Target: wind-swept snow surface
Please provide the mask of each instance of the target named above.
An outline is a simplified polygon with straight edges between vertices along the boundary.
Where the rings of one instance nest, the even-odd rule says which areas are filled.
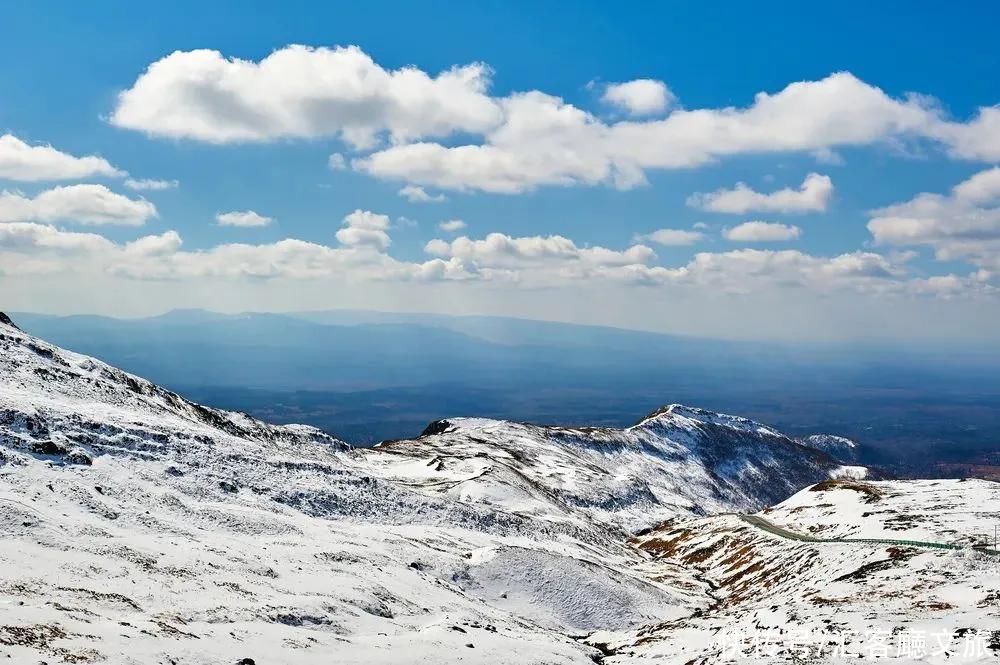
[[[871,527],[857,498],[838,483],[869,483],[867,469],[846,466],[759,423],[673,404],[625,430],[542,427],[490,420],[454,419],[433,423],[420,438],[358,451],[311,427],[267,425],[244,415],[202,407],[130,374],[32,338],[0,316],[0,589],[0,655],[14,663],[69,662],[229,664],[251,657],[256,663],[591,663],[602,660],[707,658],[712,663],[712,628],[729,617],[749,622],[738,598],[769,597],[779,591],[748,586],[737,594],[725,582],[721,559],[686,556],[698,543],[745,539],[766,559],[785,565],[797,546],[753,530],[734,516],[706,517],[715,513],[761,510],[814,483],[829,490],[800,492],[767,515],[783,527],[851,534],[892,530],[894,514],[917,500],[906,484],[883,485],[885,514]],[[812,607],[805,593],[837,571],[859,562],[853,550],[826,567],[803,569],[799,586],[792,566],[774,603]],[[963,507],[976,484],[942,487],[920,509],[933,514],[943,505],[977,529],[982,517]],[[940,597],[948,603],[971,588],[956,580]],[[691,534],[674,546],[660,546],[676,528]],[[895,586],[913,585],[914,569],[902,567]],[[828,506],[842,507],[849,519],[839,525]],[[950,517],[913,526],[934,532]],[[900,561],[931,561],[923,552]],[[968,626],[983,617],[968,610]]]

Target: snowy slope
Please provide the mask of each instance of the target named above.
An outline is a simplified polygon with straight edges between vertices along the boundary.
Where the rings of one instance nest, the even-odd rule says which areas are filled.
[[[773,508],[764,511],[769,521],[794,531],[824,538],[878,538],[946,542],[955,544],[970,545],[992,540],[995,526],[1000,520],[1000,483],[984,480],[969,479],[965,480],[921,480],[871,483],[841,482],[823,483],[801,491]]]
[[[799,440],[802,444],[825,452],[835,459],[848,463],[856,463],[859,457],[859,452],[857,443],[848,438],[829,434],[814,434]]]
[[[724,515],[690,520],[677,520],[635,540],[637,545],[667,566],[684,565],[699,571],[698,578],[709,584],[716,600],[710,611],[624,634],[611,632],[591,636],[592,640],[610,643],[616,655],[609,662],[713,663],[738,661],[736,651],[757,662],[842,662],[997,663],[1000,659],[1000,558],[978,553],[970,548],[954,551],[883,544],[843,543],[805,543],[781,538],[751,525],[737,516]],[[985,481],[883,481],[859,483],[828,483],[808,488],[759,516],[795,532],[822,537],[840,536],[915,539],[969,546],[971,534],[991,534],[1000,510],[1000,485]],[[897,528],[904,520],[913,520],[913,525]]]
[[[884,513],[873,527],[856,493],[831,479],[865,479],[867,469],[842,465],[824,454],[750,420],[672,404],[624,430],[544,427],[489,420],[455,419],[433,423],[422,437],[358,451],[311,427],[269,425],[240,414],[205,408],[122,371],[32,338],[0,316],[0,589],[0,657],[14,663],[73,662],[216,664],[252,657],[258,663],[590,663],[709,654],[699,643],[721,620],[745,621],[737,591],[722,605],[719,591],[727,588],[715,562],[679,555],[715,538],[748,539],[761,556],[789,569],[799,547],[752,530],[738,518],[714,513],[754,511],[790,498],[764,515],[789,528],[844,534],[898,531],[897,513],[913,505],[928,516],[911,533],[931,533],[961,516],[963,529],[982,526],[969,501],[997,500],[990,486],[975,483],[921,487],[883,483]],[[804,593],[858,560],[856,550],[842,555],[784,581],[782,603],[812,607]],[[690,538],[668,552],[656,544],[678,525],[689,525]],[[669,524],[634,539],[630,536],[665,520]],[[913,583],[908,569],[899,572],[898,587]],[[943,598],[969,591],[961,586],[941,591]],[[819,491],[796,491],[820,481]]]
[[[626,429],[544,427],[503,421],[460,418],[434,422],[420,439],[385,443],[371,450],[353,453],[366,471],[433,496],[520,514],[546,522],[597,521],[604,530],[609,524],[633,532],[680,514],[703,514],[736,510],[752,512],[781,500],[806,485],[826,479],[867,474],[867,469],[843,466],[821,452],[802,445],[764,425],[745,419],[672,404]]]

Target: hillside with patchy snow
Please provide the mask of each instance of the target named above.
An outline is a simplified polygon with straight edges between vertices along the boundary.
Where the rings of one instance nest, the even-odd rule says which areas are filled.
[[[610,632],[590,636],[612,646],[614,664],[650,660],[665,663],[794,662],[994,663],[1000,661],[1000,558],[967,547],[952,550],[887,543],[803,542],[772,534],[733,514],[702,518],[675,520],[633,541],[669,571],[679,566],[698,571],[698,578],[711,587],[714,600],[711,610],[635,631]],[[826,482],[807,488],[777,506],[759,513],[760,518],[796,533],[821,538],[882,538],[971,545],[991,536],[1000,510],[1000,485],[987,481],[939,481]]]
[[[0,316],[0,655],[15,663],[66,662],[217,664],[251,658],[257,663],[578,663],[711,657],[710,636],[720,620],[749,621],[748,599],[813,608],[807,592],[859,559],[856,549],[811,568],[795,566],[801,553],[725,513],[753,512],[792,497],[766,514],[788,528],[840,534],[897,532],[916,494],[885,484],[877,524],[851,490],[795,493],[806,486],[838,479],[869,486],[867,469],[849,466],[759,423],[673,404],[624,430],[546,427],[490,420],[457,419],[435,422],[420,438],[356,450],[311,427],[269,425],[241,414],[202,407],[138,377],[31,337]],[[925,516],[904,531],[960,541],[966,528],[978,528],[984,516],[970,505],[992,486],[969,484],[954,489],[938,485],[920,507]],[[728,584],[726,568],[773,562],[784,571],[780,585]],[[908,567],[933,559],[906,550],[897,573],[900,587],[924,569]],[[941,596],[947,600],[969,589],[958,586]],[[983,617],[968,610],[969,626]],[[900,613],[917,612],[899,600]],[[946,529],[961,514],[961,527]],[[877,561],[877,548],[863,555]]]
[[[578,521],[582,516],[600,524],[602,529],[613,524],[630,533],[682,514],[704,514],[729,511],[755,511],[782,500],[804,486],[823,479],[867,476],[868,469],[843,465],[818,450],[803,445],[758,422],[673,404],[657,411],[628,429],[551,427],[482,419],[460,418],[434,422],[419,439],[384,443],[373,449],[355,451],[353,459],[363,460],[363,469],[428,495],[530,516],[545,523]]]

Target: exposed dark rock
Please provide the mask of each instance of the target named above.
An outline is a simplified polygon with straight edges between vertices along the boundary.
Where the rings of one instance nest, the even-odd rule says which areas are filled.
[[[433,435],[441,434],[445,432],[454,425],[447,420],[436,420],[428,425],[419,436],[422,437]]]
[[[6,325],[14,328],[19,329],[10,318],[9,316],[2,312],[0,312],[0,324]]]

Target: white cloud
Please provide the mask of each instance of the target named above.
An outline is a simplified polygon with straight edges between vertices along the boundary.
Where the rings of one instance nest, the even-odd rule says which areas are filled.
[[[432,240],[425,249],[436,257],[424,262],[402,262],[385,253],[386,242],[371,240],[388,228],[385,216],[358,210],[346,217],[344,231],[366,231],[376,235],[347,235],[336,248],[291,238],[268,244],[229,244],[183,252],[181,237],[174,230],[120,244],[95,234],[67,232],[50,225],[15,222],[0,225],[0,280],[35,275],[63,275],[64,282],[47,282],[50,288],[59,283],[69,286],[86,283],[91,275],[165,282],[225,280],[248,289],[272,279],[285,294],[325,285],[361,282],[495,282],[528,289],[508,292],[509,297],[537,292],[531,287],[570,288],[565,293],[599,293],[604,286],[638,285],[698,299],[731,293],[786,298],[797,292],[807,295],[860,294],[867,298],[886,296],[921,296],[947,300],[998,296],[993,274],[985,268],[967,276],[949,274],[915,278],[908,275],[907,264],[912,252],[886,256],[872,252],[854,252],[831,257],[816,256],[793,250],[773,251],[746,249],[720,253],[702,252],[678,266],[655,265],[656,255],[647,247],[637,244],[622,251],[582,246],[562,236],[511,237],[495,233],[480,239]],[[180,285],[174,294],[190,291]],[[289,279],[301,285],[287,285]]]
[[[534,92],[514,95],[501,100],[506,122],[489,134],[489,141],[483,144],[452,147],[426,142],[395,146],[353,161],[354,168],[379,177],[401,179],[413,184],[460,190],[471,189],[502,193],[518,193],[545,184],[569,185],[578,182],[597,183],[617,177],[623,186],[638,184],[643,177],[641,172],[631,169],[620,173],[604,155],[600,137],[602,125],[586,112],[542,93]]]
[[[398,192],[399,195],[405,198],[412,203],[432,203],[443,202],[448,199],[442,194],[432,195],[427,193],[423,187],[412,185],[408,185],[401,188]]]
[[[977,267],[990,270],[1000,270],[1000,166],[976,174],[955,186],[948,195],[921,193],[910,200],[873,211],[868,228],[877,244],[903,246],[924,246],[933,248],[938,260],[965,260]]]
[[[0,137],[0,179],[29,182],[80,179],[97,176],[116,177],[124,176],[125,172],[118,170],[103,158],[96,156],[75,157],[44,144],[31,145],[10,134],[5,134]]]
[[[873,291],[889,287],[905,274],[905,267],[879,254],[867,252],[856,252],[830,257],[813,256],[796,250],[771,250],[742,249],[721,253],[697,253],[689,263],[665,276],[671,281],[721,289],[730,292],[745,292],[770,286],[794,286],[811,288],[820,292],[844,288]]]
[[[758,212],[818,212],[825,211],[834,189],[831,179],[827,176],[810,172],[798,189],[785,188],[771,193],[758,193],[741,181],[732,189],[720,189],[710,193],[697,193],[687,198],[687,205],[711,212],[742,214],[753,211]]]
[[[941,141],[948,145],[952,155],[959,158],[995,162],[1000,161],[1000,106],[981,107],[975,118],[967,123],[943,122],[933,127],[929,133],[931,137]]]
[[[995,167],[975,174],[953,188],[953,196],[955,200],[970,205],[1000,204],[1000,167]]]
[[[737,154],[806,152],[827,163],[839,160],[835,148],[928,139],[944,146],[955,157],[993,161],[1000,158],[1000,107],[985,107],[968,123],[945,118],[938,103],[922,94],[896,98],[844,71],[819,80],[793,82],[775,93],[761,92],[743,107],[691,109],[673,106],[669,89],[660,81],[642,80],[608,85],[605,99],[636,115],[665,112],[667,117],[610,123],[542,91],[530,90],[499,97],[489,95],[490,69],[481,63],[453,67],[434,76],[414,67],[386,70],[357,47],[315,48],[294,45],[281,48],[258,62],[230,59],[213,50],[177,51],[155,62],[118,99],[110,122],[153,135],[223,143],[337,135],[358,150],[376,151],[354,159],[351,166],[372,176],[447,189],[516,193],[547,185],[610,184],[623,189],[644,184],[648,170],[686,168]],[[466,144],[438,143],[429,139],[462,136]],[[331,167],[338,168],[348,160],[332,156]]]
[[[443,231],[451,233],[452,232],[456,232],[466,228],[466,224],[463,220],[457,219],[444,221],[438,224],[438,228]]]
[[[617,251],[599,247],[579,247],[571,240],[562,236],[513,237],[499,233],[491,233],[481,240],[475,240],[462,236],[450,242],[439,239],[431,240],[424,249],[432,255],[460,259],[481,267],[506,268],[540,266],[548,268],[558,265],[561,269],[576,264],[582,267],[617,266],[649,263],[657,257],[650,248],[642,245],[634,245],[623,251]]]
[[[828,147],[824,147],[813,151],[812,155],[816,162],[820,164],[836,166],[841,166],[846,163],[841,154]]]
[[[345,228],[338,230],[336,234],[337,240],[344,245],[352,247],[369,247],[384,252],[392,242],[387,232],[390,227],[390,220],[388,216],[358,209],[346,216],[342,223]]]
[[[159,191],[171,189],[176,189],[179,185],[178,180],[144,179],[135,179],[129,178],[124,181],[124,186],[135,191]]]
[[[802,231],[798,226],[758,221],[749,221],[723,231],[724,237],[728,240],[738,242],[772,242],[789,241],[800,237]]]
[[[332,170],[337,171],[347,169],[347,163],[345,157],[340,153],[332,153],[328,160],[328,167]]]
[[[50,225],[27,222],[0,223],[0,250],[29,252],[35,250],[51,251],[61,254],[95,254],[114,248],[114,243],[97,234],[62,231]]]
[[[159,235],[152,235],[143,237],[127,243],[123,249],[126,254],[145,257],[153,257],[170,255],[176,253],[182,245],[182,239],[176,231],[171,230]]]
[[[217,223],[222,226],[241,227],[262,227],[269,226],[274,220],[270,217],[261,215],[251,210],[245,211],[235,211],[217,214],[216,219]]]
[[[291,238],[268,244],[224,244],[202,250],[181,251],[182,239],[175,231],[142,237],[120,245],[98,234],[62,231],[51,225],[15,222],[0,224],[0,277],[63,274],[73,281],[83,275],[110,275],[132,279],[169,281],[218,279],[259,281],[268,280],[416,281],[470,280],[480,278],[465,268],[461,260],[436,259],[411,263],[398,261],[371,246],[330,247]],[[379,216],[368,213],[351,217],[356,229],[373,231],[382,226]]]
[[[650,233],[637,236],[636,240],[652,242],[664,246],[685,246],[694,244],[700,241],[705,236],[700,231],[696,230],[692,231],[677,229],[660,229]],[[695,224],[695,228],[703,228],[704,224],[701,227]]]
[[[358,149],[374,145],[381,133],[388,133],[394,143],[429,136],[444,136],[457,131],[477,132],[489,129],[501,120],[497,104],[486,93],[491,71],[481,63],[453,67],[433,77],[412,66],[392,71],[382,68],[358,47],[316,48],[294,45],[276,50],[259,62],[225,58],[220,52],[209,50],[177,51],[150,65],[131,87],[120,94],[111,117],[112,124],[156,136],[193,139],[214,143],[226,143],[338,135]]]
[[[632,81],[608,85],[602,98],[605,102],[613,105],[633,115],[650,115],[664,112],[674,102],[674,96],[663,82],[650,79],[638,79]]]
[[[920,96],[899,100],[845,72],[817,81],[794,82],[775,94],[759,93],[749,107],[712,109],[675,109],[663,119],[606,124],[588,112],[540,92],[517,93],[499,100],[504,122],[484,133],[482,142],[453,146],[427,142],[394,145],[353,161],[354,168],[376,176],[447,189],[473,189],[503,193],[519,193],[542,185],[611,184],[624,190],[644,183],[646,170],[693,167],[728,155],[762,153],[811,152],[840,146],[863,145],[911,137],[928,137],[947,142],[940,134],[940,111]]]
[[[110,224],[132,226],[142,225],[149,219],[158,216],[154,204],[142,199],[132,199],[113,192],[103,185],[89,184],[80,184],[51,188],[31,198],[19,192],[0,191],[0,222],[72,222],[87,225],[101,225]]]

